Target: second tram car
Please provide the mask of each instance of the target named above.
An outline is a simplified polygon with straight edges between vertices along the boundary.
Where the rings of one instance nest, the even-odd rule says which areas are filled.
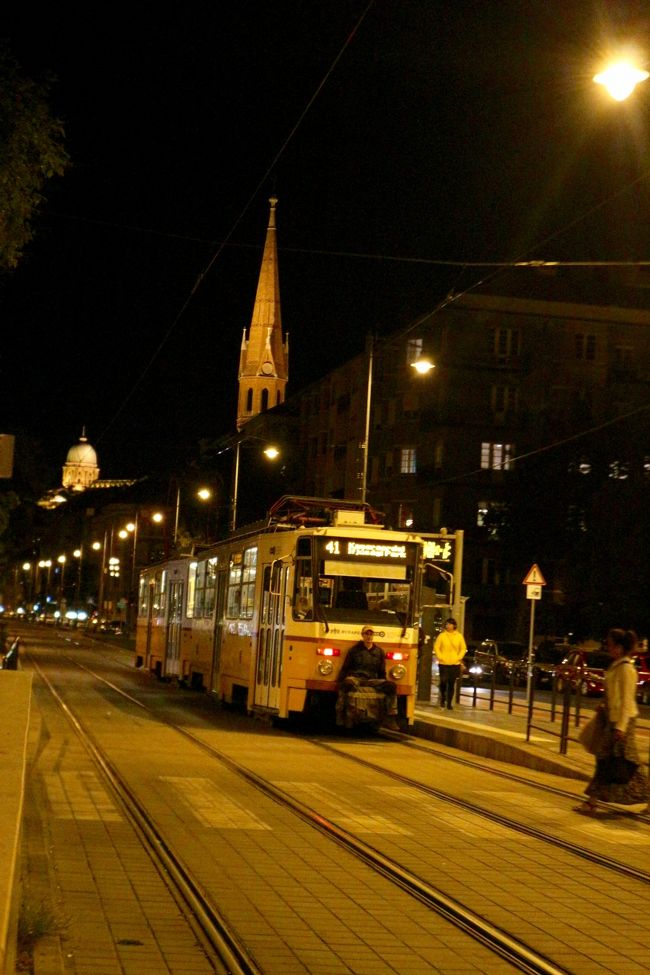
[[[221,702],[282,718],[314,711],[334,714],[339,670],[349,648],[359,640],[363,624],[371,624],[387,658],[387,675],[396,684],[399,716],[403,723],[413,723],[417,676],[418,630],[417,612],[423,568],[423,540],[419,535],[383,528],[371,507],[361,502],[285,497],[273,506],[266,521],[243,530],[203,550],[199,556],[177,558],[145,568],[140,575],[136,651],[139,663],[162,677],[175,677],[214,693]]]

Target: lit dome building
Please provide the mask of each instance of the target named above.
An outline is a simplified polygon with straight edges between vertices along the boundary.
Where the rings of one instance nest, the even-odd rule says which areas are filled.
[[[84,428],[78,443],[72,446],[68,451],[65,463],[62,470],[62,483],[59,488],[48,491],[46,495],[38,501],[39,506],[50,509],[55,508],[60,504],[69,500],[72,496],[80,494],[87,490],[130,487],[137,482],[133,479],[99,479],[100,471],[96,452],[87,439]]]
[[[69,449],[65,463],[63,467],[62,486],[65,490],[79,492],[85,490],[98,480],[100,474],[95,450],[87,441],[84,428],[79,443]]]

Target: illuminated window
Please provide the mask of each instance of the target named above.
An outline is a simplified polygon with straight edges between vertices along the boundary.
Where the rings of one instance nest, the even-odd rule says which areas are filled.
[[[483,442],[481,446],[481,469],[506,470],[511,470],[514,464],[512,457],[514,450],[514,445],[497,443]]]
[[[415,474],[417,470],[416,461],[416,448],[402,448],[400,456],[400,473],[405,474]]]
[[[593,334],[585,334],[577,333],[575,336],[575,351],[577,360],[592,361],[595,359],[596,351],[596,336]]]

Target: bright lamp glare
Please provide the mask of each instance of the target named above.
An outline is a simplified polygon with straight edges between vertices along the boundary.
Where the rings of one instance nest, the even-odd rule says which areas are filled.
[[[427,359],[419,359],[414,362],[410,364],[419,374],[424,375],[428,373],[435,368],[434,363]]]
[[[623,101],[632,93],[638,84],[648,79],[650,75],[647,71],[638,68],[629,61],[621,60],[610,65],[592,79],[597,83],[603,85],[607,90],[611,97],[618,101]]]
[[[263,451],[267,458],[272,459],[276,459],[279,455],[279,451],[275,446],[270,446]]]

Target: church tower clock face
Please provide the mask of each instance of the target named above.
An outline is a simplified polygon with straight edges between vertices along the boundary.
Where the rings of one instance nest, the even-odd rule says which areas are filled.
[[[267,361],[262,364],[261,370],[264,375],[271,375],[274,371],[272,362]]]

